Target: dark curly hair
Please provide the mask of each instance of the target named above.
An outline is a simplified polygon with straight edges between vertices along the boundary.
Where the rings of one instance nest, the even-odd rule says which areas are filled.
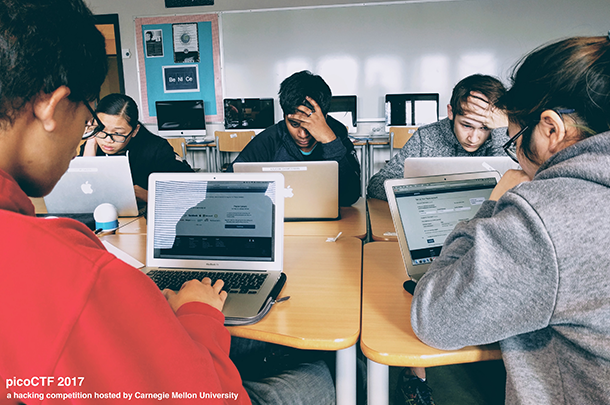
[[[81,0],[0,0],[0,125],[12,124],[22,110],[22,107],[42,93],[49,94],[61,86],[67,86],[71,91],[69,99],[73,101],[91,101],[98,97],[100,88],[107,74],[107,62],[104,37],[95,27],[91,12]]]
[[[279,95],[279,102],[284,114],[284,115],[293,114],[299,106],[303,104],[306,96],[312,97],[320,107],[323,114],[326,115],[329,110],[332,97],[332,93],[330,88],[324,80],[319,76],[305,70],[295,73],[283,81],[280,86]]]

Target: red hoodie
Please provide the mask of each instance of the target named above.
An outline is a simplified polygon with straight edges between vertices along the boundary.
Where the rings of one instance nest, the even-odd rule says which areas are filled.
[[[95,235],[84,225],[74,220],[36,218],[31,201],[8,174],[0,172],[0,321],[0,403],[56,403],[61,404],[134,403],[185,403],[190,398],[192,402],[207,403],[250,404],[249,399],[242,385],[239,373],[229,358],[230,334],[223,325],[224,317],[220,311],[204,303],[190,303],[182,306],[175,315],[157,287],[147,276],[108,253]]]

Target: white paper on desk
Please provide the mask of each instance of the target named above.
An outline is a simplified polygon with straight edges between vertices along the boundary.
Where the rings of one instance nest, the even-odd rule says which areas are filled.
[[[102,243],[110,253],[114,254],[117,258],[134,267],[139,269],[146,266],[130,255],[123,251],[119,249],[110,243],[103,240]]]

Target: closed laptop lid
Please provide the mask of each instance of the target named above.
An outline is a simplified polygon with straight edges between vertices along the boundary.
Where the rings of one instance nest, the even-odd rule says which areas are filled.
[[[116,206],[119,216],[138,216],[138,211],[129,163],[128,156],[98,156],[94,157],[75,157],[71,162],[68,169],[61,178],[49,195],[45,196],[44,201],[49,214],[68,214],[93,213],[96,207],[103,203],[109,203]]]
[[[291,162],[234,162],[233,169],[236,173],[241,172],[280,173],[285,177],[285,220],[304,220],[335,219],[339,218],[338,173],[338,161],[293,161]]]
[[[500,178],[496,171],[482,172],[388,180],[384,182],[389,206],[406,270],[409,276],[416,281],[425,273],[430,265],[439,254],[446,238],[459,222],[472,219],[479,209],[482,203],[487,200]]]
[[[276,173],[153,173],[149,178],[148,224],[146,262],[149,267],[224,270],[260,270],[281,271],[283,264],[283,217],[284,203],[281,193],[284,187],[283,175]]]

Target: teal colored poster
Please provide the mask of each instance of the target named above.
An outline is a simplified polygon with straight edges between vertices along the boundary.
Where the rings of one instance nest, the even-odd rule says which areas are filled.
[[[156,122],[155,102],[170,100],[203,100],[207,122],[223,122],[223,117],[219,54],[218,25],[216,14],[204,15],[140,18],[136,19],[136,26],[138,42],[138,58],[140,77],[143,119],[147,124]]]

